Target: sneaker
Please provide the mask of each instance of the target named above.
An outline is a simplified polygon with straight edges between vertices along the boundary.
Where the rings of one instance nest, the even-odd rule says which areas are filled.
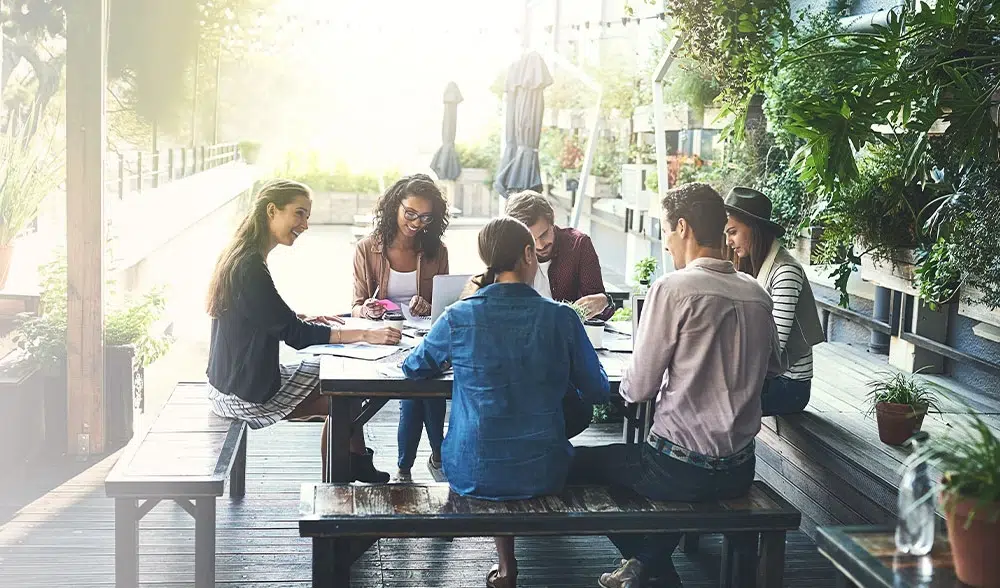
[[[603,588],[644,588],[642,563],[638,560],[633,558],[628,560],[622,559],[619,568],[613,572],[602,574],[599,580],[599,585]]]
[[[441,461],[435,461],[433,455],[431,455],[428,460],[427,466],[431,475],[436,482],[447,482],[447,479],[443,471]]]
[[[412,476],[410,470],[399,469],[395,475],[392,480],[393,483],[397,483],[406,484],[412,483]]]

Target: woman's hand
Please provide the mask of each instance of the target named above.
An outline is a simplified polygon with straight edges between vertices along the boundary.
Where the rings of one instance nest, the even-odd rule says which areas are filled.
[[[395,345],[399,343],[401,339],[401,332],[395,328],[389,327],[383,327],[375,329],[369,329],[364,332],[363,339],[366,343],[378,345]]]
[[[430,303],[417,294],[410,300],[409,306],[411,314],[415,316],[429,316],[432,308]]]
[[[344,319],[338,316],[310,316],[301,314],[297,314],[298,318],[304,322],[313,323],[330,326],[335,325],[340,325],[345,324]]]
[[[602,313],[608,307],[608,298],[603,292],[591,295],[582,297],[575,303],[588,311],[587,319],[589,319]]]
[[[376,299],[372,298],[364,302],[362,310],[362,315],[366,318],[376,320],[380,319],[385,312],[385,309]]]

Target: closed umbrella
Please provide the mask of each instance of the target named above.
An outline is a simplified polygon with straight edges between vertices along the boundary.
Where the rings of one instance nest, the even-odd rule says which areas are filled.
[[[505,88],[508,106],[506,135],[507,143],[493,186],[505,199],[510,193],[526,189],[540,190],[542,185],[538,151],[542,126],[544,106],[543,90],[554,82],[545,63],[539,53],[531,52],[526,54],[509,68]]]
[[[444,110],[442,130],[442,146],[438,149],[433,158],[430,166],[440,180],[456,180],[462,171],[455,148],[455,141],[457,126],[457,105],[464,100],[455,82],[449,82],[444,93]]]

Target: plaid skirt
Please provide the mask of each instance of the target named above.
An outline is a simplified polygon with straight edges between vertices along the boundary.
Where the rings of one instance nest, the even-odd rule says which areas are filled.
[[[209,394],[213,412],[218,416],[245,421],[251,429],[259,429],[272,425],[285,418],[303,401],[318,388],[320,381],[320,360],[316,358],[303,361],[297,364],[279,364],[281,385],[276,394],[264,403],[256,403],[248,402],[234,395],[224,394],[212,388]]]

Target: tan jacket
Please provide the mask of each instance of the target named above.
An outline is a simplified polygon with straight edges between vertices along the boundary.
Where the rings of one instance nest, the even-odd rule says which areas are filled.
[[[358,242],[354,259],[352,316],[360,317],[364,301],[372,297],[377,286],[380,298],[386,298],[390,268],[388,260],[384,255],[381,247],[371,235]],[[417,273],[418,295],[432,303],[433,276],[449,273],[448,251],[443,242],[435,259],[426,259],[422,253],[418,254]]]

